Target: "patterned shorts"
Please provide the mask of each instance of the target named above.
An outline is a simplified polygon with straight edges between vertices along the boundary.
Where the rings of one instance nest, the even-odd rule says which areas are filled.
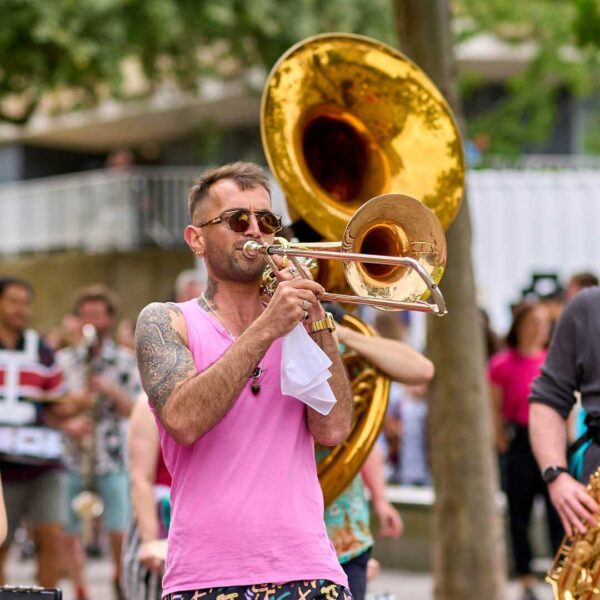
[[[311,581],[299,581],[280,584],[262,584],[246,586],[240,586],[176,592],[167,596],[162,600],[353,600],[350,592],[344,587],[326,580],[313,580]]]

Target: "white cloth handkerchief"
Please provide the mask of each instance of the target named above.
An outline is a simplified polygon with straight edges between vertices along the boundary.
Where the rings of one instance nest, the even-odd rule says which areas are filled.
[[[284,336],[282,350],[281,373],[281,386],[283,394],[293,396],[323,415],[328,415],[336,401],[328,381],[331,376],[329,368],[332,363],[327,355],[311,338],[302,324],[298,324],[294,329]]]

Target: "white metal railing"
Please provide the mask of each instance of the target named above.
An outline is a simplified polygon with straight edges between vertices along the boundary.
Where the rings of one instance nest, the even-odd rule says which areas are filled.
[[[597,230],[600,217],[600,167],[584,169],[579,157],[563,157],[562,168],[547,168],[473,170],[468,173],[469,200],[473,225],[473,256],[480,303],[488,308],[495,327],[504,332],[510,316],[507,306],[516,300],[534,272],[554,272],[564,279],[577,270],[597,270],[600,263],[600,237]],[[187,223],[187,190],[202,169],[198,167],[144,167],[126,171],[101,170],[0,185],[0,256],[71,249],[89,252],[131,249],[150,244],[165,247],[183,246],[183,231]],[[285,202],[279,188],[274,185],[273,208],[286,218]]]
[[[165,247],[183,246],[183,231],[189,220],[187,214],[187,195],[189,187],[202,171],[202,167],[189,167],[138,167],[126,170],[107,169],[10,183],[0,184],[0,256],[17,255],[25,253],[76,249],[88,252],[131,249],[150,244]],[[287,212],[281,191],[274,185],[273,196],[273,208],[287,219]]]
[[[102,170],[4,184],[0,185],[0,255],[12,255],[30,252],[79,249],[90,252],[133,248],[149,243],[165,246],[176,246],[182,243],[182,233],[187,221],[186,192],[199,172],[197,167],[184,168],[136,168],[128,171]]]

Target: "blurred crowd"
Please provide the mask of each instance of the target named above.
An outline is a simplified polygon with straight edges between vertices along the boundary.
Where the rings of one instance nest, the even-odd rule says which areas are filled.
[[[128,318],[119,320],[119,299],[114,291],[102,285],[93,285],[76,291],[71,308],[58,325],[41,334],[28,328],[32,313],[34,290],[29,282],[18,278],[0,277],[0,471],[8,519],[7,540],[0,549],[0,585],[11,582],[5,568],[10,542],[19,541],[21,557],[35,556],[37,563],[37,580],[42,587],[53,588],[63,576],[69,577],[78,600],[89,598],[84,566],[86,557],[106,554],[112,561],[115,598],[125,598],[120,581],[124,534],[130,513],[130,482],[126,432],[127,422],[134,406],[143,396],[134,350],[134,321]],[[171,301],[183,302],[201,294],[203,282],[198,270],[186,270],[177,277]]]
[[[112,560],[115,598],[128,598],[122,589],[124,539],[142,555],[142,563],[150,568],[157,554],[144,554],[144,531],[128,530],[132,482],[137,472],[128,468],[127,423],[137,401],[143,397],[133,349],[135,322],[130,318],[119,319],[119,300],[113,291],[99,284],[78,291],[61,323],[39,335],[26,327],[31,317],[33,290],[29,283],[15,278],[0,278],[0,384],[2,408],[0,419],[0,470],[8,514],[8,541],[18,541],[21,556],[37,558],[39,584],[54,588],[62,576],[70,578],[78,600],[90,598],[85,575],[85,559],[103,554]],[[487,356],[492,405],[494,442],[498,453],[502,487],[507,496],[516,569],[527,589],[531,558],[528,529],[534,497],[547,495],[531,452],[527,436],[528,390],[544,359],[551,333],[565,303],[586,287],[599,285],[593,273],[576,273],[563,285],[554,275],[536,275],[512,307],[513,322],[505,337],[494,332],[484,310],[480,314]],[[391,384],[388,409],[377,447],[386,483],[414,486],[431,485],[428,454],[427,417],[428,384],[434,371],[414,382],[401,374]],[[129,443],[129,456],[139,455],[148,465],[150,495],[168,492],[170,481],[155,440],[151,445],[153,420],[149,410],[129,426],[139,430],[143,444]],[[383,338],[407,342],[413,324],[408,313],[363,313]],[[204,282],[198,270],[186,270],[177,277],[171,301],[181,302],[200,296]],[[563,532],[551,506],[546,502],[551,544],[556,549]],[[395,536],[401,532],[401,522],[382,504],[380,517],[387,518]],[[0,551],[0,584],[7,583],[4,566],[9,546],[6,542]],[[353,347],[352,335],[343,326],[339,330],[339,343]],[[580,415],[573,419],[573,438],[578,434],[582,420]],[[160,521],[154,528],[168,524],[168,501]],[[367,488],[371,487],[367,470],[362,474]],[[64,445],[54,436],[58,430],[65,439]],[[417,355],[410,355],[414,365],[419,366]],[[339,542],[346,542],[341,528]],[[376,484],[369,493],[376,495]],[[54,402],[59,397],[69,402]]]

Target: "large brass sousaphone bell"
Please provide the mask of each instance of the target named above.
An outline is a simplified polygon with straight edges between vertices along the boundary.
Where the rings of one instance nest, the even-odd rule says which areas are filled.
[[[460,135],[448,105],[438,89],[418,67],[398,51],[375,40],[361,36],[335,33],[316,36],[295,45],[278,60],[267,80],[262,99],[261,132],[267,162],[283,190],[294,217],[301,217],[328,242],[324,245],[306,244],[248,248],[248,252],[332,258],[344,263],[345,280],[362,302],[384,308],[387,300],[399,303],[396,307],[442,314],[446,311],[426,307],[439,306],[435,294],[447,258],[443,230],[451,224],[460,206],[464,184],[464,164]],[[351,376],[355,402],[355,421],[350,438],[319,462],[319,474],[326,505],[336,498],[357,474],[375,442],[386,412],[389,380],[361,358],[349,351],[343,356]],[[373,332],[355,316],[347,316],[344,324],[370,336]],[[386,261],[365,260],[365,255],[391,259]],[[361,253],[361,259],[349,259],[349,255]],[[423,302],[431,293],[434,304]],[[392,259],[408,259],[419,266]],[[425,283],[421,270],[428,276],[430,284]],[[347,301],[329,294],[331,300]],[[321,280],[327,291],[333,288]]]
[[[292,208],[313,228],[329,240],[340,240],[348,220],[361,205],[372,197],[387,193],[405,194],[417,198],[433,210],[445,230],[451,224],[461,203],[464,184],[464,163],[460,134],[449,107],[441,93],[422,70],[400,52],[375,40],[357,35],[332,33],[313,37],[299,43],[283,55],[274,67],[265,86],[262,99],[261,132],[265,154],[271,170],[283,189]]]

